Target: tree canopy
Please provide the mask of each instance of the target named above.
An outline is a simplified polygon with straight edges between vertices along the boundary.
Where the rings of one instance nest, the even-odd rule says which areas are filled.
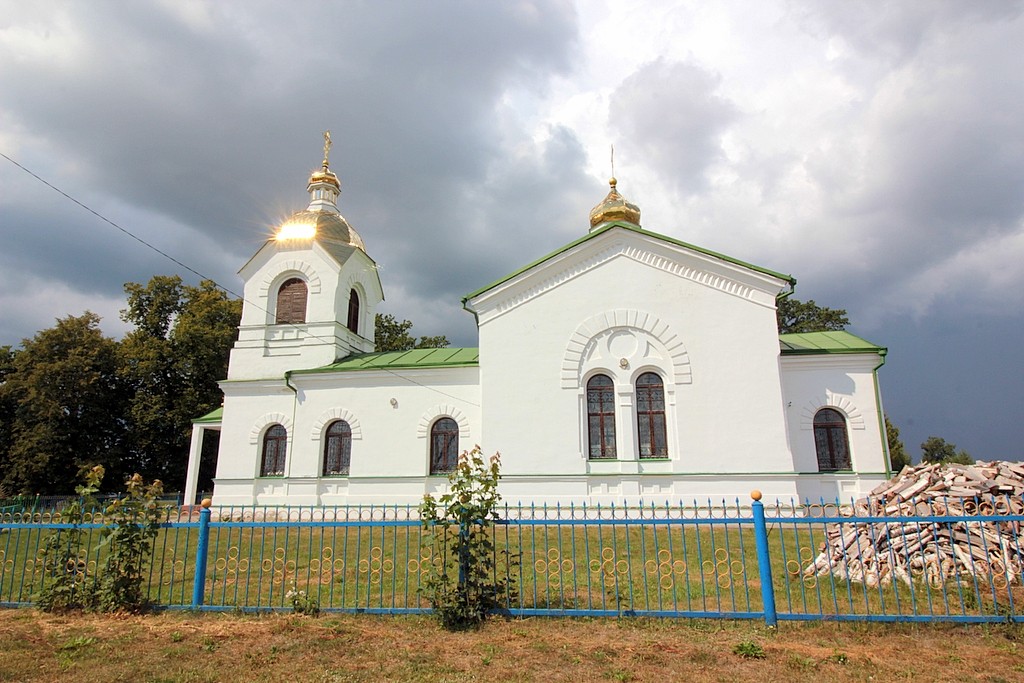
[[[178,276],[155,276],[145,285],[129,282],[125,287],[128,305],[121,313],[122,319],[136,327],[120,342],[118,371],[130,387],[132,397],[126,418],[129,425],[129,445],[135,469],[147,479],[160,479],[173,485],[184,481],[186,463],[180,454],[188,452],[191,420],[219,406],[222,399],[217,382],[226,376],[228,355],[234,341],[241,310],[241,301],[230,299],[210,281],[203,281],[197,286],[184,285]]]
[[[845,309],[834,309],[817,305],[813,299],[803,302],[790,296],[777,298],[777,319],[780,334],[844,330],[850,323]]]
[[[227,360],[240,317],[241,301],[232,301],[209,280],[194,286],[184,285],[179,277],[156,276],[146,284],[126,283],[127,305],[121,317],[134,326],[121,341],[105,336],[99,328],[100,317],[90,312],[57,320],[56,325],[23,342],[21,348],[0,347],[0,482],[11,493],[69,493],[80,479],[80,473],[100,464],[107,472],[106,485],[118,489],[128,473],[138,472],[146,479],[163,479],[172,490],[183,485],[192,419],[219,406],[222,399],[217,382],[226,376]]]
[[[378,352],[410,350],[416,348],[443,348],[448,346],[449,342],[445,335],[431,336],[422,336],[417,340],[415,336],[410,333],[413,323],[408,320],[399,321],[391,314],[377,314],[375,321],[375,347]]]
[[[128,388],[117,372],[117,342],[103,335],[98,326],[100,317],[87,311],[82,316],[59,319],[54,327],[38,333],[13,354],[12,370],[5,377],[2,388],[5,403],[13,407],[9,441],[4,468],[4,483],[7,488],[27,493],[64,493],[72,490],[81,473],[100,463],[110,471],[123,475],[126,428],[124,418],[129,398]]]
[[[922,453],[922,463],[951,463],[971,465],[976,460],[964,450],[957,450],[956,445],[942,438],[930,435],[921,445]]]
[[[911,464],[909,455],[906,452],[904,444],[900,437],[900,431],[889,419],[886,414],[884,418],[890,463],[890,469],[893,474],[899,473],[904,467]]]

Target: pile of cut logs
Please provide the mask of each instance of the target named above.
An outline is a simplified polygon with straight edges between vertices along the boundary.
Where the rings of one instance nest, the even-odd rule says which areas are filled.
[[[898,580],[910,585],[914,579],[938,587],[948,580],[984,579],[999,589],[1019,579],[1024,563],[1024,538],[1020,538],[1021,522],[1000,516],[1023,514],[1024,508],[1024,463],[998,461],[964,466],[931,464],[905,468],[892,479],[873,490],[869,497],[839,509],[838,516],[876,519],[826,524],[826,541],[819,546],[819,555],[802,570],[803,577],[831,575],[842,579],[874,586]]]

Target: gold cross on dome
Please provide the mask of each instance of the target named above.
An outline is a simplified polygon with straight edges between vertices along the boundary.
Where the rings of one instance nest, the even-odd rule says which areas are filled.
[[[323,167],[327,168],[329,164],[328,161],[329,153],[330,149],[333,145],[330,130],[326,130],[323,135],[324,139],[324,155],[322,163]]]

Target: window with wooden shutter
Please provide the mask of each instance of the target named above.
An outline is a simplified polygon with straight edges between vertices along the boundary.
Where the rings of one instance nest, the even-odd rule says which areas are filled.
[[[307,292],[306,282],[298,278],[291,278],[283,283],[278,291],[275,324],[301,324],[306,322]]]

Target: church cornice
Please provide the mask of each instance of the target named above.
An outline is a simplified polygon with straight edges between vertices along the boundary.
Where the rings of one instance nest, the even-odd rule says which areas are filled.
[[[634,228],[607,237],[609,228],[603,228],[593,235],[606,234],[605,240],[579,241],[571,245],[578,248],[565,250],[533,264],[489,288],[467,296],[463,303],[477,314],[480,322],[497,317],[565,283],[617,258],[626,258],[673,276],[761,305],[774,307],[776,292],[771,290],[788,282],[788,277],[725,259],[718,260],[716,255]]]

